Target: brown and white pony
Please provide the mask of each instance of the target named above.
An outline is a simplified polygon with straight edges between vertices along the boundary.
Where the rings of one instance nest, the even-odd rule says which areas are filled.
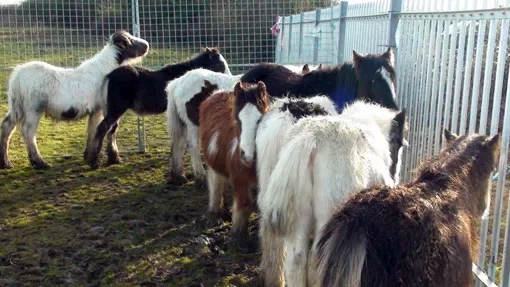
[[[252,211],[254,201],[252,193],[257,184],[256,168],[252,160],[245,160],[240,151],[239,144],[239,137],[241,130],[241,126],[238,120],[239,115],[234,112],[239,111],[248,103],[252,104],[254,108],[247,112],[263,114],[268,110],[270,103],[270,97],[267,93],[265,84],[261,82],[253,85],[243,84],[238,82],[235,86],[233,91],[219,91],[210,96],[200,104],[199,113],[200,123],[199,127],[200,135],[200,141],[205,161],[208,165],[207,176],[209,191],[209,204],[208,211],[216,216],[221,215],[225,212],[224,205],[224,196],[227,183],[230,179],[233,190],[234,199],[231,231],[234,240],[243,245],[248,234],[248,219]],[[253,122],[253,130],[257,123]]]
[[[391,188],[381,185],[366,189],[352,196],[330,219],[316,239],[315,253],[317,262],[318,286],[455,286],[464,287],[473,285],[472,262],[477,253],[479,233],[475,227],[488,207],[491,173],[496,167],[499,155],[500,135],[491,136],[471,135],[457,136],[445,130],[447,146],[439,155],[430,159],[422,164],[414,181]]]

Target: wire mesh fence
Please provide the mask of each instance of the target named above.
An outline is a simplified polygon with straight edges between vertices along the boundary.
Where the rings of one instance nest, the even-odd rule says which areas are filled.
[[[165,65],[185,60],[200,52],[201,47],[218,47],[227,60],[233,74],[241,73],[254,64],[261,62],[275,62],[275,39],[270,29],[280,16],[332,5],[330,0],[316,1],[278,0],[250,1],[208,1],[204,0],[186,1],[141,0],[137,1],[103,0],[27,0],[14,4],[0,4],[0,93],[0,112],[6,112],[6,91],[8,75],[14,66],[32,60],[46,61],[51,64],[64,67],[76,67],[84,60],[92,56],[102,48],[108,36],[116,30],[125,29],[133,33],[134,27],[138,28],[139,36],[147,40],[151,46],[150,52],[141,64],[151,68],[157,69]],[[121,121],[119,132],[119,144],[121,152],[138,151],[141,147],[153,152],[168,152],[168,139],[164,115],[146,117],[142,121],[129,111]],[[41,125],[53,126],[50,130],[44,129],[39,130],[38,139],[41,151],[50,156],[60,156],[68,154],[79,154],[84,147],[86,120],[72,123],[56,123],[44,118]],[[61,135],[69,128],[84,128],[83,138],[64,140]],[[61,141],[61,147],[58,151],[46,149],[45,144],[53,141]],[[12,141],[13,147],[24,145],[16,132]],[[139,129],[144,129],[144,134],[139,134]]]

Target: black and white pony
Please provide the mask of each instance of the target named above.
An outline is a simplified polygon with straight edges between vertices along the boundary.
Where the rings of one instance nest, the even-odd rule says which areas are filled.
[[[232,75],[225,59],[216,48],[205,48],[202,52],[193,58],[180,63],[167,65],[159,70],[154,70],[143,67],[121,67],[108,74],[105,86],[107,94],[107,103],[108,107],[104,120],[98,125],[94,139],[89,143],[88,152],[84,156],[91,168],[97,168],[99,165],[98,158],[104,137],[108,133],[107,144],[108,164],[115,164],[121,162],[116,142],[116,135],[121,117],[126,111],[130,109],[140,116],[160,114],[165,112],[167,108],[167,96],[165,89],[169,81],[171,81],[194,69],[202,68],[221,73]]]
[[[339,65],[317,69],[301,75],[296,74],[284,66],[272,63],[262,63],[248,70],[241,79],[242,82],[253,83],[263,81],[272,97],[282,97],[289,93],[302,97],[308,97],[323,94],[331,98],[341,111],[346,104],[358,99],[368,100],[394,110],[398,110],[396,99],[396,78],[393,53],[390,47],[385,53],[361,55],[354,51],[352,62],[346,62]]]
[[[181,185],[188,181],[184,174],[183,163],[184,154],[187,146],[190,153],[190,157],[195,178],[195,182],[198,187],[202,187],[206,181],[206,173],[200,157],[199,128],[199,107],[202,102],[215,91],[220,90],[231,91],[236,84],[244,74],[235,75],[231,75],[214,72],[206,69],[195,69],[172,81],[167,85],[166,90],[168,98],[167,118],[168,122],[168,128],[172,145],[172,157],[170,167],[170,175],[169,184]],[[298,66],[288,65],[287,67],[296,73],[304,74],[316,69],[320,69],[322,66],[310,68],[307,63],[301,68]]]
[[[42,158],[39,152],[36,141],[36,134],[40,119],[44,113],[56,121],[74,121],[89,115],[87,144],[93,135],[98,124],[101,120],[106,101],[101,91],[105,76],[120,66],[135,62],[145,56],[149,50],[149,43],[122,30],[111,35],[105,47],[93,57],[74,68],[64,68],[51,65],[45,62],[37,61],[28,62],[15,67],[9,79],[8,96],[9,111],[2,123],[2,130],[0,144],[0,168],[4,169],[13,167],[8,157],[8,151],[10,138],[15,129],[17,124],[21,124],[21,130],[23,138],[27,146],[29,159],[32,166],[37,169],[48,168],[49,166]]]
[[[314,116],[301,119],[284,132],[283,140],[279,142],[273,139],[283,138],[277,134],[283,132],[277,128],[260,126],[257,132],[257,156],[261,152],[259,168],[269,170],[265,174],[259,173],[259,179],[262,185],[258,197],[258,203],[260,210],[260,234],[262,246],[261,276],[265,286],[284,286],[284,275],[288,286],[307,286],[307,260],[309,248],[309,235],[315,236],[334,211],[334,207],[355,191],[381,182],[392,187],[398,180],[401,149],[405,142],[403,138],[405,118],[405,111],[400,112],[385,108],[377,104],[359,101],[346,106],[341,115]],[[265,147],[263,145],[279,145],[283,148],[278,152],[274,152],[279,148]]]

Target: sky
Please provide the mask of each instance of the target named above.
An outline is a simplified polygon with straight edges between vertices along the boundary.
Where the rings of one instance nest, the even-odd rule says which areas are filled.
[[[14,4],[24,1],[22,0],[0,0],[0,4]]]

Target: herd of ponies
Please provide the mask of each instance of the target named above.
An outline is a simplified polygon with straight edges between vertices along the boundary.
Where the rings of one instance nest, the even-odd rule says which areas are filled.
[[[91,168],[99,168],[102,143],[106,135],[107,164],[121,164],[116,138],[120,118],[129,109],[142,116],[166,113],[172,152],[168,183],[179,186],[188,182],[184,172],[184,152],[189,151],[196,187],[207,187],[209,191],[208,213],[216,217],[232,217],[231,241],[241,247],[249,244],[248,223],[250,214],[258,207],[261,258],[259,283],[264,286],[472,286],[471,263],[478,253],[478,234],[476,227],[488,206],[491,173],[498,164],[500,136],[458,135],[444,129],[445,144],[439,155],[426,159],[416,170],[416,179],[401,184],[399,178],[402,150],[407,147],[408,121],[405,109],[398,109],[396,90],[397,86],[393,51],[389,49],[383,53],[362,55],[354,51],[352,61],[318,68],[287,66],[271,63],[256,64],[242,74],[232,75],[225,58],[216,48],[205,48],[193,58],[155,70],[133,65],[149,53],[149,42],[121,30],[112,34],[101,51],[75,68],[60,68],[38,60],[15,66],[8,83],[8,113],[1,124],[0,169],[14,168],[8,155],[10,137],[18,125],[27,148],[30,165],[36,169],[50,168],[39,152],[36,141],[37,128],[43,113],[57,121],[75,121],[88,116],[87,138],[83,158]],[[232,214],[224,205],[226,190],[229,183],[233,190]]]

